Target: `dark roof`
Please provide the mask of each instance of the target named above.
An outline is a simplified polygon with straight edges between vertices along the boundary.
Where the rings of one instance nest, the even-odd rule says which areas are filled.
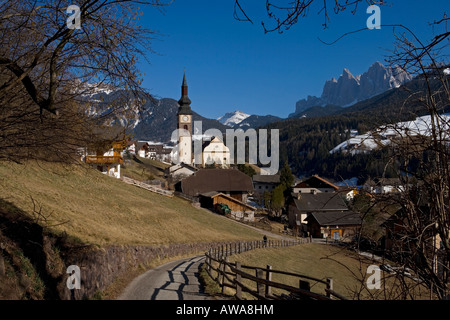
[[[142,149],[143,147],[146,150],[148,150],[148,143],[146,142],[137,142],[135,145],[135,151],[138,151]]]
[[[301,194],[299,199],[294,199],[295,204],[298,210],[306,212],[317,211],[337,211],[348,210],[347,206],[342,198],[339,193],[318,193],[316,194]]]
[[[228,199],[228,200],[236,203],[241,206],[245,207],[253,211],[256,211],[256,208],[250,205],[236,199],[227,195],[218,192],[212,191],[213,192],[209,192],[200,194],[200,196],[202,196],[208,198],[215,198],[220,196],[221,197]]]
[[[169,171],[173,173],[183,168],[186,168],[194,172],[198,171],[199,169],[191,165],[187,164],[183,162],[182,163],[175,165],[171,166]],[[174,167],[179,167],[173,170]]]
[[[201,169],[192,176],[182,180],[181,185],[183,193],[192,196],[196,196],[203,193],[207,193],[212,191],[223,192],[248,192],[253,191],[253,186],[251,178],[247,175],[238,170],[232,169]]]
[[[280,183],[280,175],[254,175],[253,178],[253,182],[268,183],[273,183],[277,184]]]
[[[313,212],[305,219],[308,221],[314,218],[320,226],[325,226],[361,225],[362,221],[360,215],[360,214],[351,211],[341,212],[336,212]]]
[[[329,181],[316,175],[313,176],[301,182],[294,187],[297,188],[332,188],[336,190],[340,188]]]

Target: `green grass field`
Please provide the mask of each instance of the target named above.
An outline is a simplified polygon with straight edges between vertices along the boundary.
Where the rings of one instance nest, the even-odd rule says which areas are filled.
[[[40,217],[40,223],[49,227],[56,232],[64,231],[82,241],[99,245],[112,244],[154,245],[162,244],[245,240],[260,239],[260,234],[225,218],[194,207],[187,201],[177,198],[167,198],[133,186],[128,185],[118,180],[105,176],[93,169],[82,165],[65,166],[48,163],[29,162],[24,165],[8,163],[0,163],[0,180],[1,198],[13,204],[33,217]]]

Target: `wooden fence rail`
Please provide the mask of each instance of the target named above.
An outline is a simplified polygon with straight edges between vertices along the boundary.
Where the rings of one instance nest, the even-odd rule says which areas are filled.
[[[155,193],[168,197],[173,197],[174,193],[171,191],[166,190],[135,180],[124,176],[120,179],[124,182],[128,184],[137,186],[137,187],[145,189],[154,193]]]
[[[270,265],[264,268],[242,265],[240,262],[230,263],[228,258],[233,254],[237,254],[254,249],[268,247],[286,247],[310,242],[310,239],[302,239],[298,240],[274,240],[231,243],[220,246],[205,253],[206,261],[206,272],[221,288],[223,294],[225,287],[231,288],[235,290],[235,297],[240,300],[243,299],[242,293],[245,292],[260,300],[280,300],[291,299],[328,300],[335,299],[346,300],[346,298],[333,290],[333,278],[328,278],[325,280],[315,278],[305,275],[272,269]],[[278,282],[272,281],[273,274],[281,274],[298,278],[298,287]],[[323,294],[311,291],[311,288],[319,283],[325,287]],[[256,288],[251,288],[242,281],[245,279],[256,283]],[[274,294],[271,288],[279,288],[288,294]]]

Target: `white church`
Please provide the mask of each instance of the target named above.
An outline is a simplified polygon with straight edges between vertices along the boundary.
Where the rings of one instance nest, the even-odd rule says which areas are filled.
[[[190,106],[191,102],[188,96],[188,87],[185,74],[184,74],[182,86],[182,95],[180,100],[178,101],[179,107],[177,114],[177,123],[178,135],[177,147],[174,148],[171,156],[174,162],[179,166],[183,163],[185,170],[188,165],[196,168],[203,167],[203,168],[213,166],[226,169],[230,167],[230,150],[219,137],[212,137],[207,141],[203,140],[202,147],[201,164],[198,159],[194,162],[193,141],[193,113]]]

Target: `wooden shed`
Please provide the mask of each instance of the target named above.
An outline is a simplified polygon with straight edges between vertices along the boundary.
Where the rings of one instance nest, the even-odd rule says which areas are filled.
[[[231,212],[230,217],[235,219],[249,221],[254,221],[254,215],[256,208],[251,206],[223,193],[217,192],[210,192],[206,193],[200,194],[200,203],[203,208],[213,209],[215,205],[220,203],[225,204],[230,208]]]

